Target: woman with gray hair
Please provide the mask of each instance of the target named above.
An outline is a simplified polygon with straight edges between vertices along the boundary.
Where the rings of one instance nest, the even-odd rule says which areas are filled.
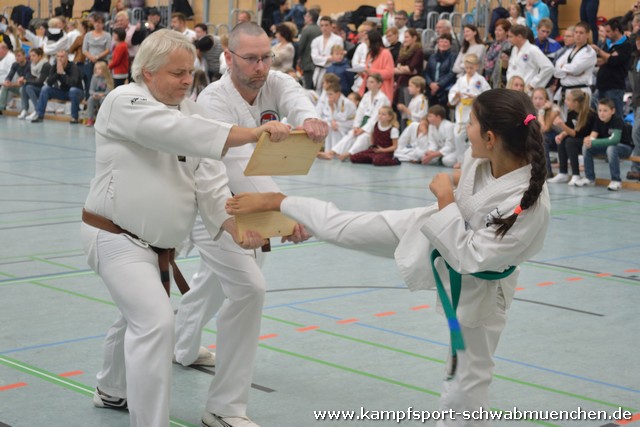
[[[97,386],[93,399],[94,405],[101,408],[129,409],[131,426],[150,427],[168,427],[172,373],[171,364],[174,341],[174,314],[168,295],[170,282],[168,265],[172,266],[174,279],[183,293],[188,289],[173,260],[175,249],[187,236],[199,211],[210,234],[216,238],[226,231],[245,249],[259,248],[264,243],[258,234],[250,232],[238,237],[234,219],[224,212],[224,203],[229,194],[224,166],[219,161],[228,148],[256,141],[262,132],[270,132],[272,140],[278,141],[288,136],[290,128],[275,120],[257,128],[243,128],[204,118],[203,109],[186,98],[192,83],[195,48],[186,37],[174,31],[159,30],[145,39],[133,63],[132,74],[135,82],[116,88],[107,95],[96,121],[96,170],[82,214],[82,240],[89,265],[100,275],[120,312],[105,338],[103,367],[97,375]]]

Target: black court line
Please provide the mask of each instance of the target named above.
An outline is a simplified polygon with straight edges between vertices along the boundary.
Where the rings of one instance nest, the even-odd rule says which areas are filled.
[[[80,217],[77,218],[79,219],[72,221],[55,222],[49,223],[33,224],[20,226],[8,227],[0,227],[0,231],[7,230],[11,230],[25,228],[42,227],[58,225],[69,224],[79,224],[80,222]]]
[[[514,298],[514,300],[547,306],[564,310],[585,314],[599,317],[603,317],[606,315],[597,313],[572,308],[563,306],[536,301],[526,299],[518,298]]]
[[[215,371],[212,369],[208,369],[204,367],[200,366],[191,366],[187,367],[189,368],[203,372],[210,375],[215,375]],[[252,383],[251,386],[254,389],[268,393],[276,392],[275,391],[275,390],[267,387]],[[1,424],[0,427],[2,427]]]

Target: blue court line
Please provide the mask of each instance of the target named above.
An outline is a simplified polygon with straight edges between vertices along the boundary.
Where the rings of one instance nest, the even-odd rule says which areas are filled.
[[[6,135],[2,137],[4,141],[10,142],[12,141],[24,145],[28,144],[35,145],[43,147],[57,148],[75,151],[79,151],[94,154],[95,156],[95,149],[92,150],[84,148],[80,148],[73,146],[67,146],[52,144],[45,143],[24,139],[16,139],[8,137]],[[87,140],[91,140],[91,138],[87,138]]]
[[[505,362],[557,375],[605,386],[630,392],[640,394],[640,390],[589,378],[552,369],[532,364],[498,356],[494,356],[495,359]],[[448,347],[449,343],[444,343],[400,332],[363,323],[359,321],[352,324],[391,334],[409,338],[420,341],[428,342],[436,345]],[[328,318],[334,320],[340,320],[343,318],[298,307],[291,306],[288,308],[295,310],[322,317]]]
[[[270,306],[263,307],[263,311],[277,308],[288,307],[299,304],[306,304],[304,303],[323,301],[363,294],[368,293],[377,292],[382,289],[366,289],[362,290],[324,297],[313,298],[309,299],[296,301],[287,303]]]
[[[11,349],[0,351],[0,355],[4,355],[31,350],[52,347],[60,346],[61,345],[80,342],[97,339],[103,339],[106,337],[106,333],[100,335],[90,336],[79,338],[54,342],[50,343]]]

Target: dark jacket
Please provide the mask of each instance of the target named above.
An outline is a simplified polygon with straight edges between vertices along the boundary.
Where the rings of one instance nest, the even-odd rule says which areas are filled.
[[[315,22],[304,27],[300,35],[298,43],[298,55],[300,62],[300,68],[304,71],[313,71],[315,68],[311,56],[311,41],[322,34],[320,28]]]
[[[615,52],[618,54],[610,56],[607,62],[600,66],[596,79],[596,87],[598,91],[615,90],[625,90],[625,80],[628,71],[632,53],[635,50],[625,35],[619,41],[604,48],[606,52],[611,54]]]
[[[456,59],[456,56],[451,49],[445,52],[438,51],[429,57],[427,68],[424,75],[427,86],[427,91],[429,94],[429,85],[435,81],[440,87],[436,94],[430,93],[430,97],[436,97],[440,103],[445,103],[442,105],[446,105],[448,92],[456,80],[456,76],[452,69]]]
[[[47,85],[53,88],[56,88],[65,91],[69,91],[71,87],[82,88],[82,80],[78,69],[75,63],[69,62],[64,70],[65,74],[57,74],[57,65],[55,62],[52,66],[47,81]]]

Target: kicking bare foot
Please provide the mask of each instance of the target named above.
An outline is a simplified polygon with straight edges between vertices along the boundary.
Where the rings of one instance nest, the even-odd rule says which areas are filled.
[[[225,207],[226,211],[229,215],[238,215],[271,211],[279,211],[281,202],[287,197],[283,194],[270,192],[272,193],[241,193],[227,200]]]
[[[350,157],[350,155],[347,151],[347,153],[341,154],[338,157],[338,159],[342,162],[343,162]]]
[[[461,164],[458,162],[453,165],[453,169],[459,169],[461,168]]]
[[[320,152],[317,154],[317,158],[327,160],[332,160],[333,158],[333,152]]]

